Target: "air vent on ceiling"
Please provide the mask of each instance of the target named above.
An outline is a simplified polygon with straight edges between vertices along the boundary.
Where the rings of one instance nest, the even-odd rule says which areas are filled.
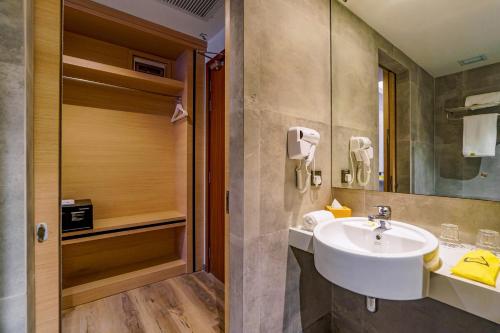
[[[165,4],[188,13],[195,16],[203,19],[207,19],[211,17],[214,11],[222,4],[222,0],[158,0]]]
[[[479,55],[477,56],[461,60],[458,61],[458,63],[462,66],[470,65],[475,63],[480,62],[487,60],[487,59],[486,55]]]

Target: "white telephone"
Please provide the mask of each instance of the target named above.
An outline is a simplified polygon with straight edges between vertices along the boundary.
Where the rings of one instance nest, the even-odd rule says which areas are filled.
[[[369,183],[371,175],[371,164],[370,160],[373,159],[373,150],[372,143],[370,139],[366,137],[351,137],[349,144],[349,150],[350,160],[352,171],[351,170],[352,177],[348,184],[353,184],[355,178],[360,186],[365,186]],[[354,163],[353,158],[355,159],[356,163]]]
[[[300,160],[300,164],[296,169],[296,179],[297,187],[301,193],[305,193],[308,189],[309,179],[311,176],[311,171],[308,169],[310,164],[314,161],[316,147],[319,143],[320,139],[320,135],[316,130],[303,127],[290,127],[287,135],[288,151],[288,157],[291,159],[295,159]],[[301,177],[302,163],[302,159],[304,162],[306,173],[306,184],[303,183],[303,178]],[[317,187],[321,183],[321,179],[314,180]]]

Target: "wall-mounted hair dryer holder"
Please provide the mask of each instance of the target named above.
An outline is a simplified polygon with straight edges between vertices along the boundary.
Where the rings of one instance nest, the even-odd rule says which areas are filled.
[[[300,160],[300,164],[296,169],[296,185],[300,192],[303,193],[309,188],[310,181],[310,177],[316,187],[321,184],[321,176],[315,175],[315,177],[311,178],[311,170],[309,168],[310,164],[314,161],[316,147],[319,143],[320,139],[320,134],[316,130],[304,127],[292,127],[288,129],[287,138],[288,158],[296,160]],[[304,164],[306,175],[304,185],[304,178],[302,175],[302,164]]]

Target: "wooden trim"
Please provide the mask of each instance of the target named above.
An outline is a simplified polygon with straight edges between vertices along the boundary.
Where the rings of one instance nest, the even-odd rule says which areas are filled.
[[[225,60],[225,51],[223,50],[209,61],[206,64],[206,86],[205,90],[206,104],[206,146],[206,172],[205,176],[207,180],[207,186],[205,187],[206,195],[206,203],[205,211],[206,221],[205,242],[206,264],[206,271],[211,273],[211,260],[209,253],[211,239],[210,234],[211,223],[210,212],[211,203],[210,190],[211,185],[209,181],[210,165],[212,158],[212,150],[210,146],[211,135],[212,131],[210,117],[211,117],[210,106],[211,108],[210,102],[211,76],[210,65],[216,61]],[[224,146],[225,152],[225,160],[228,160],[227,151]]]
[[[139,90],[152,93],[165,94],[170,94],[176,96],[180,96],[184,88],[184,83],[180,81],[168,78],[156,76],[118,67],[95,62],[70,56],[64,55],[63,60],[64,67],[63,68],[64,76],[75,78],[127,88]]]
[[[80,11],[90,15],[104,19],[117,24],[128,26],[141,31],[145,33],[157,36],[157,37],[166,38],[187,48],[205,50],[207,46],[207,42],[189,35],[173,30],[161,25],[153,23],[115,9],[102,5],[92,1],[84,0],[65,0],[64,2],[65,8],[68,8]]]
[[[122,292],[143,286],[152,283],[183,274],[186,270],[186,263],[180,259],[138,270],[134,270],[130,272],[76,286],[64,289],[62,293],[62,301],[64,309],[86,303]]]
[[[383,83],[384,89],[383,93],[384,101],[384,191],[389,192],[396,192],[396,182],[397,178],[396,171],[397,170],[396,165],[397,161],[396,154],[396,75],[392,72],[383,68]]]
[[[175,208],[186,215],[186,231],[181,243],[180,253],[182,254],[182,258],[186,263],[187,274],[193,272],[193,217],[193,165],[192,161],[193,155],[193,125],[192,121],[193,113],[193,95],[195,85],[193,81],[193,72],[194,68],[193,55],[193,51],[185,51],[180,57],[176,59],[174,73],[177,80],[184,82],[184,89],[182,95],[182,105],[189,115],[188,117],[174,124],[174,130],[176,134],[176,156],[182,164],[182,169],[179,165],[179,171],[177,175],[176,194],[177,201]]]
[[[231,0],[225,0],[225,119],[225,149],[227,157],[225,163],[225,185],[226,191],[229,191],[229,161],[230,157],[229,150],[229,139],[231,99],[230,83],[231,75],[231,46],[230,37],[232,33],[231,28],[232,20],[231,4]],[[225,272],[224,297],[224,323],[225,321],[224,329],[225,333],[229,333],[231,328],[230,317],[231,306],[230,299],[231,288],[230,271],[230,225],[229,210],[229,206],[226,210],[225,221],[224,240],[225,238],[225,256],[224,260]]]
[[[61,0],[34,0],[33,28],[34,54],[33,115],[34,119],[33,126],[33,195],[34,202],[33,213],[34,225],[41,223],[47,223],[49,234],[47,241],[42,242],[34,241],[34,267],[35,309],[35,333],[52,333],[60,331],[60,174],[60,127],[61,91]],[[34,239],[35,230],[32,230]]]
[[[206,131],[205,150],[206,154],[205,163],[205,177],[206,181],[205,192],[205,236],[205,271],[210,272],[209,240],[210,232],[210,219],[209,215],[210,211],[209,208],[210,194],[209,196],[210,188],[209,176],[210,156],[210,117],[209,112],[210,104],[210,71],[207,63],[205,66],[205,80],[206,84],[205,89],[205,104]]]
[[[389,72],[389,139],[390,168],[391,192],[397,192],[397,157],[396,142],[397,138],[396,133],[396,118],[397,114],[396,109],[396,76],[394,72]]]
[[[205,57],[197,53],[196,60],[196,82],[195,87],[196,91],[195,126],[195,140],[194,149],[195,159],[194,161],[195,165],[194,169],[195,193],[194,201],[195,207],[195,215],[194,219],[195,229],[195,270],[200,271],[204,269],[204,259],[206,254],[205,249],[205,241],[200,241],[205,239],[205,234],[206,220],[205,209],[206,197],[205,193],[206,183],[205,171],[206,161],[206,118],[205,100],[203,97],[205,93]]]
[[[389,134],[390,130],[389,123],[389,86],[389,73],[386,69],[382,69],[383,73],[383,127],[383,131],[384,135],[383,139],[384,159],[384,191],[389,193],[390,189],[390,162],[389,144]]]

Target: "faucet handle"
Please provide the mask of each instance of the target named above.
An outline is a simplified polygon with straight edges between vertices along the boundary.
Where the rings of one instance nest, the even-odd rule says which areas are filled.
[[[381,205],[377,205],[376,208],[378,208],[378,214],[382,216],[384,216],[390,219],[392,211],[392,210],[390,206]]]

